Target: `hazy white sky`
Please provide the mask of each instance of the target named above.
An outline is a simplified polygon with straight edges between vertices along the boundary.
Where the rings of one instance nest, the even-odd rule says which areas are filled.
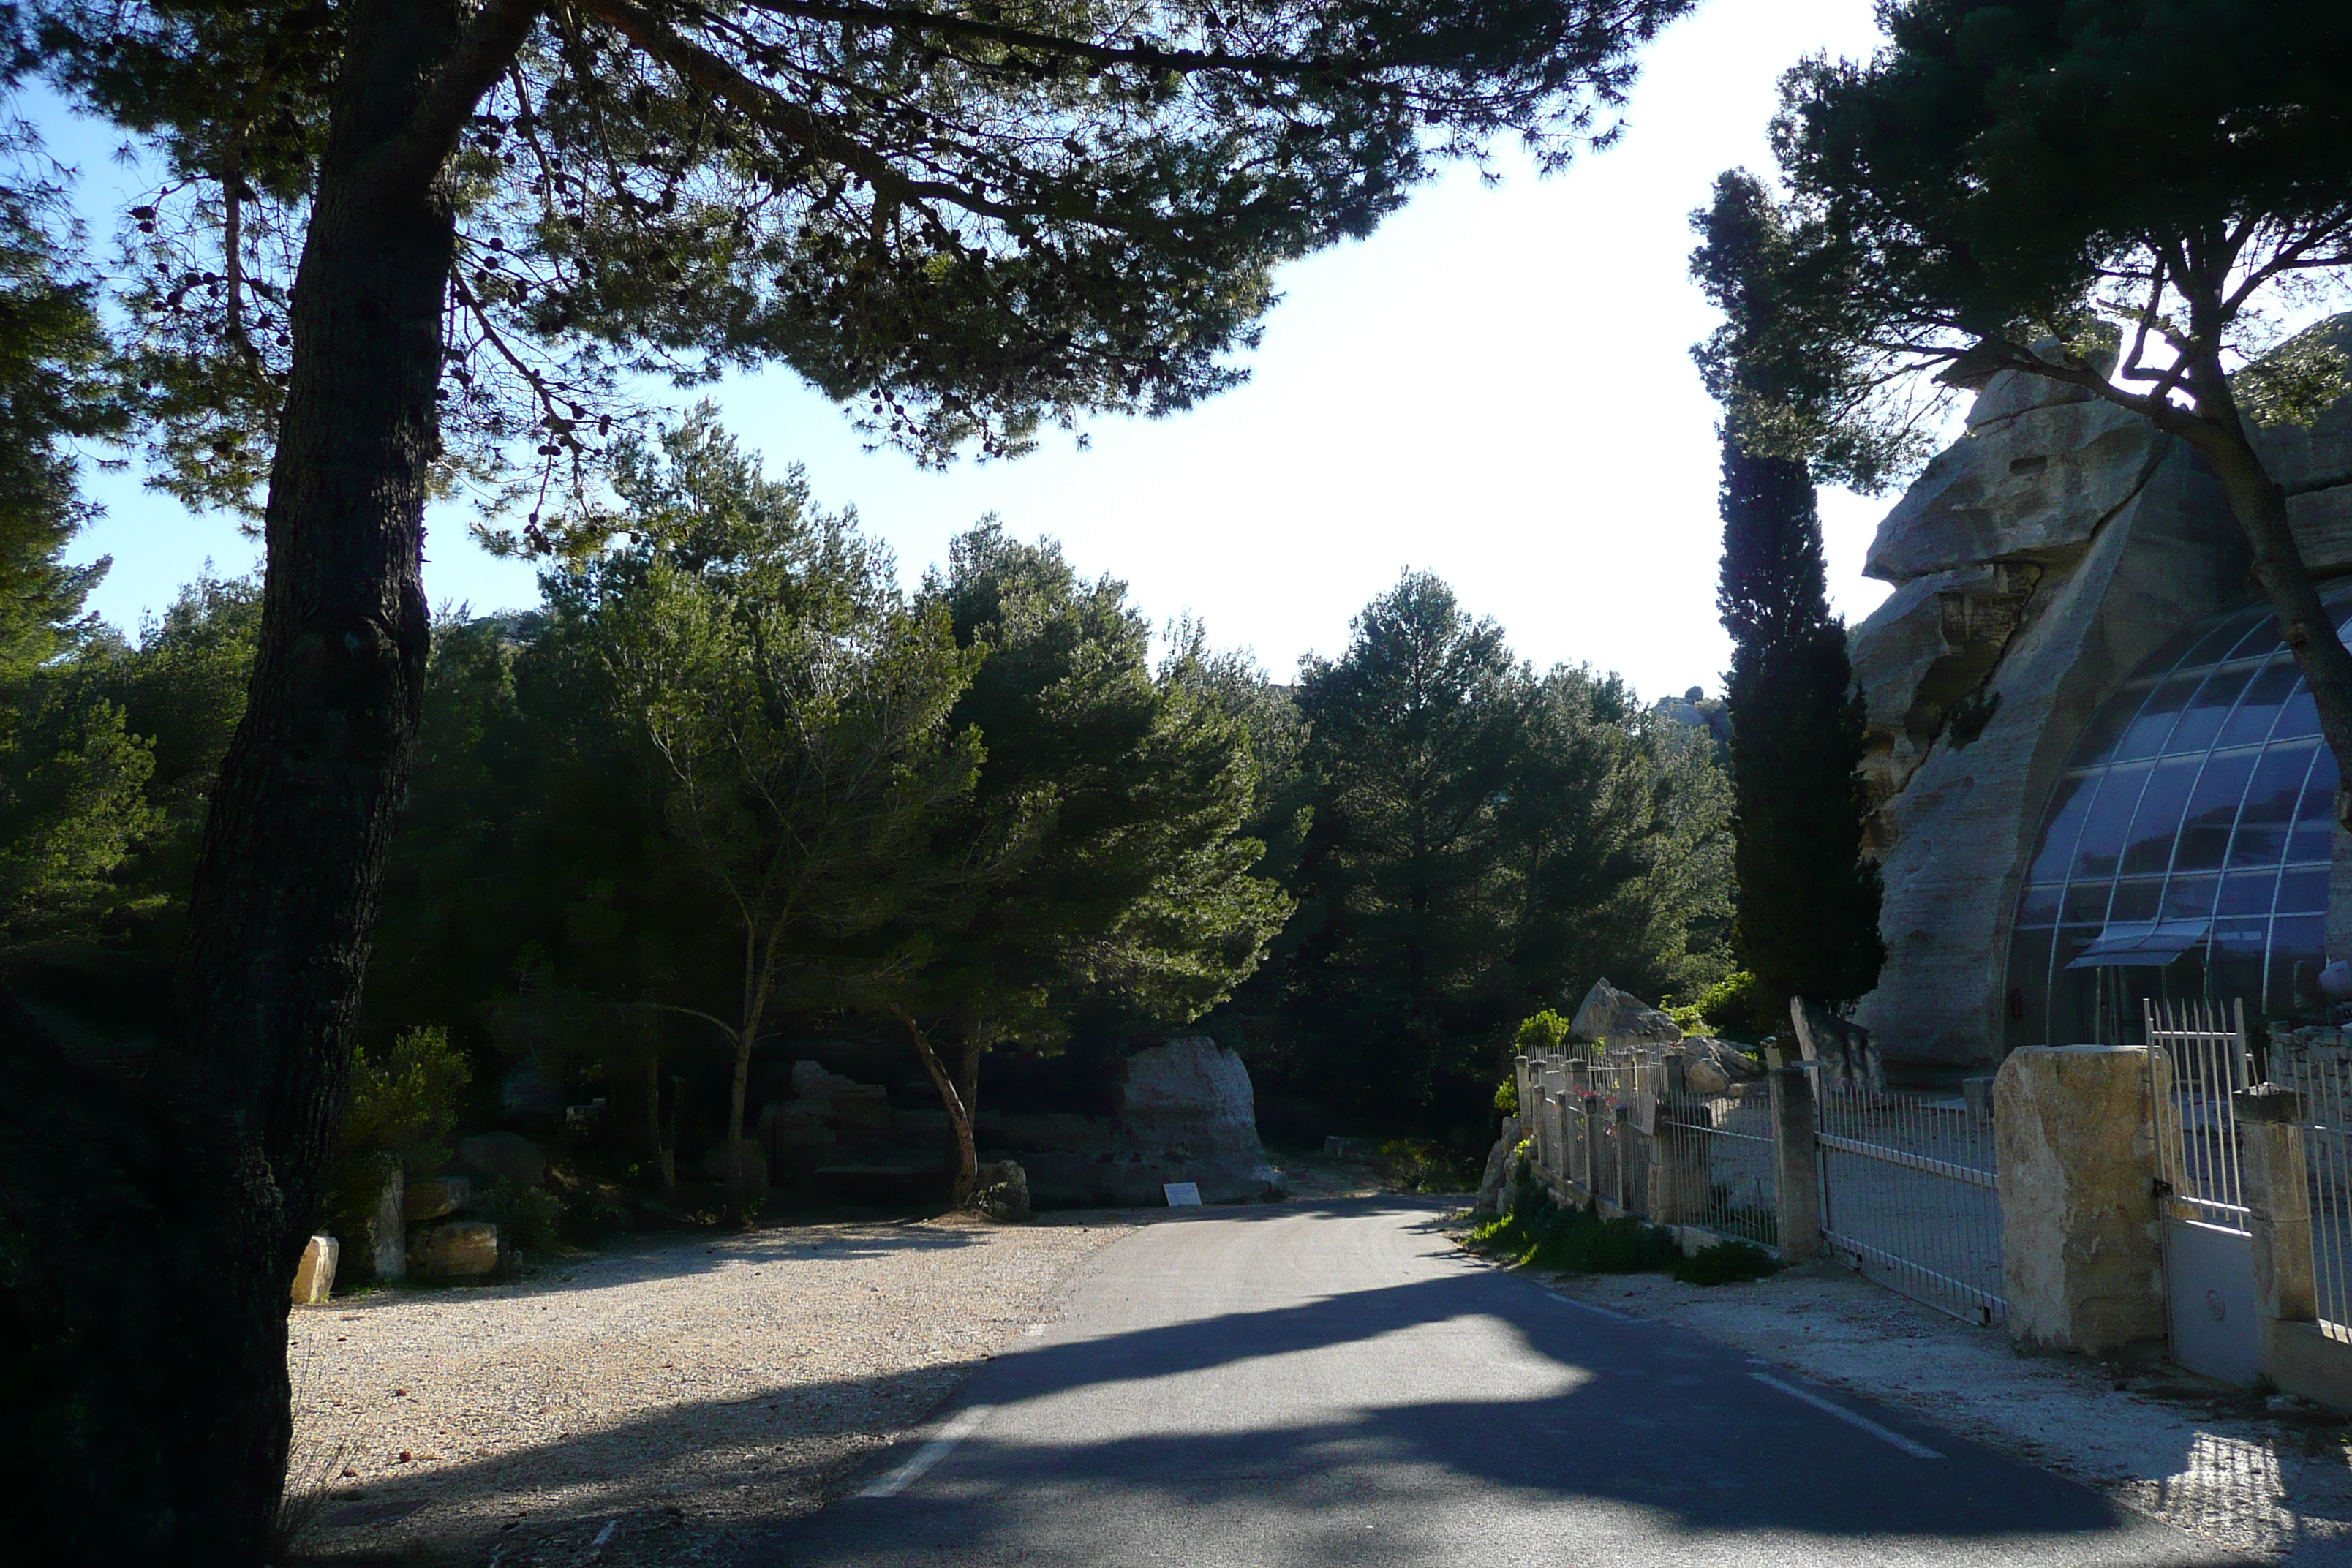
[[[1874,43],[1870,0],[1707,0],[1649,51],[1622,142],[1549,181],[1516,172],[1497,189],[1457,174],[1424,191],[1374,237],[1288,268],[1248,384],[1189,414],[1160,422],[1097,421],[1088,452],[1055,435],[1031,458],[928,474],[894,453],[867,454],[838,410],[782,372],[733,380],[718,391],[727,422],[776,469],[803,461],[823,502],[856,505],[867,528],[893,544],[910,584],[958,531],[992,510],[1018,535],[1055,535],[1082,571],[1118,574],[1155,622],[1191,610],[1221,645],[1247,644],[1280,678],[1307,652],[1341,649],[1351,615],[1408,566],[1439,573],[1472,610],[1499,619],[1518,653],[1540,665],[1578,660],[1622,672],[1645,696],[1718,683],[1728,652],[1712,606],[1718,540],[1713,412],[1686,352],[1713,322],[1685,272],[1687,219],[1721,168],[1768,164],[1764,136],[1780,72],[1807,53],[1863,54]],[[258,552],[226,519],[193,516],[127,475],[94,475],[89,488],[109,510],[74,553],[116,561],[92,605],[129,627],[211,559],[224,573],[247,569]],[[530,570],[485,556],[455,510],[432,518],[425,583],[431,595],[484,610],[533,602]],[[1833,599],[1850,619],[1866,613],[1887,590],[1858,574],[1870,533],[1886,501],[1823,495]],[[137,180],[107,163],[105,141],[61,126],[58,151],[82,167],[88,208],[130,195]]]

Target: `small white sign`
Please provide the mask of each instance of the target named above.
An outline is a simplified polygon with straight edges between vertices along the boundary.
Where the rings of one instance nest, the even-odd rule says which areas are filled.
[[[1163,1190],[1169,1206],[1202,1206],[1202,1200],[1197,1184],[1193,1182],[1163,1184]]]

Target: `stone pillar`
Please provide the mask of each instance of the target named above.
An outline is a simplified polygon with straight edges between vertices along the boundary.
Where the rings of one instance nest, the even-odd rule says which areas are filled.
[[[2168,1322],[2161,1250],[2161,1220],[2156,1199],[2157,1152],[2151,1123],[2151,1093],[2168,1093],[2168,1082],[2151,1084],[2151,1074],[2169,1075],[2166,1059],[2145,1047],[2080,1046],[2021,1047],[2001,1063],[1995,1083],[1998,1190],[2003,1219],[2003,1275],[2011,1334],[2021,1346],[2103,1356],[2166,1341]]]
[[[2258,1364],[2284,1392],[2314,1400],[2339,1414],[2352,1412],[2352,1351],[2319,1331],[2313,1230],[2306,1163],[2304,1096],[2282,1086],[2265,1084],[2233,1094],[2242,1152],[2241,1173],[2252,1240]]]
[[[365,1225],[364,1244],[368,1272],[380,1283],[397,1283],[406,1277],[405,1177],[399,1160],[386,1153],[379,1158],[376,1178],[381,1183]]]
[[[2241,1173],[2252,1235],[2256,1297],[2263,1328],[2277,1322],[2314,1322],[2317,1317],[2312,1226],[2304,1137],[2303,1096],[2281,1086],[2264,1084],[2232,1094],[2241,1136]]]
[[[1547,1168],[1555,1177],[1566,1180],[1570,1174],[1567,1152],[1565,1093],[1566,1077],[1558,1065],[1549,1062],[1541,1078],[1549,1128]]]
[[[1774,1157],[1779,1254],[1784,1262],[1793,1263],[1819,1256],[1822,1248],[1819,1151],[1815,1137],[1815,1103],[1811,1077],[1801,1066],[1787,1065],[1770,1069],[1768,1076]]]

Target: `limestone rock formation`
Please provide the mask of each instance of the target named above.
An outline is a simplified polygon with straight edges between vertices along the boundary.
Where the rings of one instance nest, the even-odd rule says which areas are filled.
[[[499,1260],[498,1227],[489,1222],[457,1220],[430,1226],[418,1231],[411,1247],[409,1261],[410,1271],[428,1279],[451,1279],[488,1278],[498,1270]]]
[[[2216,483],[2185,446],[2078,392],[2006,374],[1990,378],[1970,413],[1968,433],[1933,462],[1883,523],[1867,567],[1897,591],[1852,634],[1850,652],[1867,710],[1864,770],[1876,803],[1865,840],[1885,879],[1882,927],[1889,954],[1878,986],[1855,1013],[1890,1059],[1962,1064],[1996,1059],[2011,1042],[2005,1034],[2009,920],[2048,795],[2081,729],[2106,693],[2175,629],[2244,595],[2247,552]]]
[[[1166,1182],[1197,1183],[1205,1204],[1279,1198],[1286,1191],[1283,1179],[1267,1160],[1256,1131],[1253,1089],[1238,1055],[1206,1037],[1179,1037],[1126,1058],[1118,1113],[1109,1124],[1076,1116],[990,1119],[983,1107],[982,1142],[994,1147],[1018,1149],[1034,1200],[1049,1205],[1158,1205]]]
[[[1682,1041],[1682,1030],[1664,1013],[1617,989],[1604,977],[1595,983],[1578,1009],[1570,1026],[1571,1038],[1588,1045],[1604,1040],[1612,1045],[1644,1043],[1670,1045]]]
[[[1886,1087],[1882,1058],[1868,1031],[1818,1004],[1801,997],[1790,999],[1791,1022],[1804,1060],[1820,1065],[1817,1088],[1825,1092],[1859,1092],[1874,1096],[1885,1094]]]
[[[405,1221],[411,1225],[446,1217],[467,1206],[471,1197],[471,1184],[466,1176],[444,1176],[406,1184],[402,1206]]]
[[[1968,435],[1934,458],[1881,524],[1865,563],[1866,574],[1896,583],[1986,562],[2062,559],[2076,552],[2147,480],[2166,442],[2143,417],[2103,401],[2038,406],[1990,423],[1971,418]],[[2004,396],[2016,373],[2003,373],[1979,401]]]
[[[2255,428],[2254,443],[2273,478],[2289,492],[2289,514],[2307,565],[2318,571],[2352,565],[2352,398],[2340,400],[2308,426],[2280,425]],[[2352,352],[2352,315],[2343,315],[2311,329],[2312,335],[2329,340],[2340,351]]]

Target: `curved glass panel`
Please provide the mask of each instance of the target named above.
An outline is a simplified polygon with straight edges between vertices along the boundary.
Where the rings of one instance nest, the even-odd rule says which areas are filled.
[[[2314,707],[2266,605],[2255,604],[2223,612],[2182,631],[2137,669],[2091,719],[2049,801],[2016,911],[2009,963],[2008,1045],[2134,1041],[2139,1038],[2141,998],[2243,997],[2251,1010],[2273,1013],[2318,1005],[2315,979],[2323,964],[2336,763],[2319,740]],[[2341,636],[2352,617],[2352,579],[2323,594]]]

